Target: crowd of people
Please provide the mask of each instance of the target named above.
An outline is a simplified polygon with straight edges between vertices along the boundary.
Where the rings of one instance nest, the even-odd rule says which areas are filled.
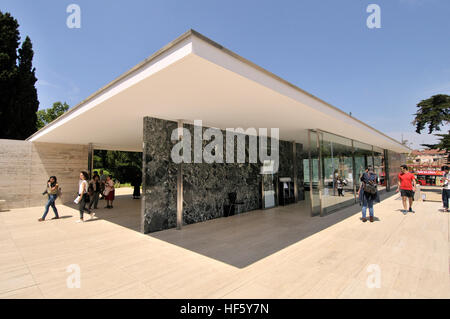
[[[95,171],[91,180],[89,174],[84,171],[80,172],[79,179],[79,186],[78,195],[74,202],[79,205],[80,219],[76,222],[84,222],[84,212],[90,215],[91,219],[95,217],[95,212],[92,210],[98,209],[98,204],[99,200],[105,200],[106,204],[105,208],[112,209],[115,196],[115,192],[114,183],[110,175],[104,175],[102,169],[99,174]],[[380,202],[379,193],[377,187],[378,176],[369,165],[360,178],[360,186],[358,190],[358,196],[359,202],[362,207],[362,221],[367,223],[367,208],[369,211],[369,221],[374,222],[374,202]],[[403,213],[409,212],[414,213],[412,208],[416,189],[416,178],[414,174],[409,172],[407,165],[401,165],[401,171],[398,175],[398,187],[396,191],[400,193],[402,199]],[[57,197],[60,196],[60,190],[56,176],[51,176],[47,182],[47,187],[43,194],[48,196],[48,200],[45,206],[43,217],[39,218],[40,222],[44,221],[51,207],[55,215],[52,219],[59,219],[58,211],[55,204]],[[450,169],[447,165],[441,169],[445,171],[442,195],[443,206],[446,213],[449,209],[450,189]],[[133,179],[132,186],[134,186],[133,199],[139,198],[141,179],[137,174]],[[342,191],[345,184],[343,178],[338,178],[338,186],[339,196],[343,196]]]
[[[112,209],[115,196],[115,184],[111,176],[112,175],[105,175],[102,169],[100,172],[94,171],[91,179],[89,178],[89,174],[84,171],[80,172],[79,177],[78,194],[74,201],[78,206],[80,217],[76,222],[83,222],[85,212],[89,215],[91,219],[95,217],[95,213],[94,210],[98,209],[99,200],[105,200],[107,205],[103,208]],[[51,176],[47,182],[46,189],[42,194],[49,196],[45,206],[44,213],[42,217],[37,220],[40,222],[44,222],[51,206],[55,215],[52,219],[59,219],[58,211],[55,204],[56,200],[61,194],[61,189],[58,184],[56,176]],[[138,190],[134,189],[133,198],[139,198],[140,194],[140,183]]]

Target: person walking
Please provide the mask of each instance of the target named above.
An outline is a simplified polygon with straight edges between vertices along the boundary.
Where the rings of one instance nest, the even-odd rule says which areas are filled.
[[[114,183],[110,175],[108,175],[106,179],[105,185],[104,196],[106,197],[104,197],[107,202],[107,206],[104,208],[113,208],[113,203],[115,196]]]
[[[37,220],[41,222],[45,221],[45,219],[49,211],[49,208],[52,207],[55,217],[51,219],[59,219],[58,211],[56,207],[55,202],[58,196],[59,185],[58,185],[56,176],[51,176],[48,181],[47,184],[47,188],[43,195],[47,194],[48,196],[48,200],[46,206],[45,204],[45,209],[44,213],[42,217]]]
[[[402,210],[403,213],[410,212],[415,213],[412,209],[412,204],[414,200],[414,195],[416,183],[415,179],[415,175],[409,172],[407,165],[401,165],[401,173],[398,174],[398,187],[396,192],[400,192],[402,199],[403,206],[404,210]],[[409,208],[408,210],[407,201],[409,202]]]
[[[89,203],[88,184],[89,176],[87,172],[83,171],[80,174],[79,190],[77,199],[74,202],[79,204],[80,219],[76,221],[79,222],[84,222],[83,216],[85,211],[89,214],[91,219],[95,216],[95,213],[92,213],[87,207],[86,209],[86,204]]]
[[[100,186],[100,180],[99,175],[95,174],[89,185],[89,189],[91,190],[92,194],[90,197],[89,210],[93,209],[92,208],[93,205],[94,209],[98,209],[98,203],[101,189]]]
[[[367,167],[360,180],[361,181],[359,190],[358,191],[358,196],[360,204],[362,207],[362,221],[366,223],[367,219],[366,217],[367,207],[369,210],[369,218],[370,222],[374,222],[374,207],[373,209],[374,202],[380,202],[379,195],[377,189],[377,175],[373,171],[372,167]]]
[[[443,185],[442,196],[444,211],[444,212],[448,212],[449,208],[450,192],[450,172],[449,174],[450,169],[449,166],[445,166],[441,169],[445,172],[443,181],[444,183]]]

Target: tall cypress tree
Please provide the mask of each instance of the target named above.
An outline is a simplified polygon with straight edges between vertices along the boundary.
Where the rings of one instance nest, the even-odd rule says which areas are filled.
[[[8,13],[4,13],[0,11],[0,138],[13,139],[25,139],[36,131],[36,114],[39,104],[37,97],[35,70],[32,65],[33,51],[30,39],[27,37],[19,50],[20,41],[19,26],[18,22]]]
[[[14,109],[14,96],[17,78],[17,72],[18,74],[16,63],[20,37],[18,29],[19,26],[16,20],[8,13],[4,14],[0,11],[0,138],[14,138],[15,134],[14,129],[15,118]]]
[[[18,138],[25,139],[37,131],[37,117],[36,112],[38,111],[39,103],[35,84],[37,80],[35,76],[35,68],[33,68],[32,61],[34,53],[32,49],[32,44],[28,35],[19,50],[18,79],[18,83],[17,88],[19,89],[17,93],[16,106],[17,111],[21,113],[19,118],[20,124],[18,131]]]

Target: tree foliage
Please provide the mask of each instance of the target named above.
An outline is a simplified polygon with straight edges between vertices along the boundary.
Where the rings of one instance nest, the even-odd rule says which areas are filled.
[[[450,131],[446,134],[436,134],[434,135],[439,137],[439,143],[435,144],[421,144],[421,145],[430,149],[440,149],[450,151]],[[450,153],[449,156],[450,158]]]
[[[19,48],[20,43],[19,24],[9,13],[4,13],[0,11],[0,138],[15,139],[24,139],[28,137],[36,131],[36,111],[38,110],[39,104],[37,93],[35,86],[36,81],[35,70],[32,63],[34,54],[31,41],[28,36]]]
[[[134,152],[113,151],[101,150],[94,150],[94,166],[95,170],[102,168],[106,169],[112,174],[113,178],[118,179],[122,183],[126,183],[130,182],[133,183],[136,178],[141,179],[142,153]]]
[[[428,133],[431,134],[437,131],[441,131],[441,127],[450,124],[450,95],[439,94],[433,96],[428,99],[424,100],[417,104],[419,110],[415,115],[415,119],[412,124],[416,126],[416,132],[420,134],[428,126]],[[438,144],[423,144],[421,145],[431,149],[441,149],[450,151],[450,130],[445,134],[436,134],[434,135],[440,137]]]
[[[428,133],[431,134],[435,131],[440,131],[442,126],[450,122],[450,96],[448,95],[438,94],[440,95],[435,95],[428,99],[424,100],[417,104],[418,111],[415,115],[415,119],[413,123],[416,127],[416,132],[420,134],[424,130],[427,125],[428,127]]]
[[[38,130],[42,128],[56,119],[63,114],[69,109],[69,105],[65,102],[63,103],[59,102],[55,102],[52,107],[42,110],[40,110],[36,113],[37,117],[37,128]]]

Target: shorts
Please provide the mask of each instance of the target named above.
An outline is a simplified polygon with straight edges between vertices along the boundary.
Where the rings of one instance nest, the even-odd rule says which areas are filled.
[[[402,197],[406,197],[414,199],[414,193],[416,193],[412,190],[404,190],[402,189],[400,190],[401,194]]]

